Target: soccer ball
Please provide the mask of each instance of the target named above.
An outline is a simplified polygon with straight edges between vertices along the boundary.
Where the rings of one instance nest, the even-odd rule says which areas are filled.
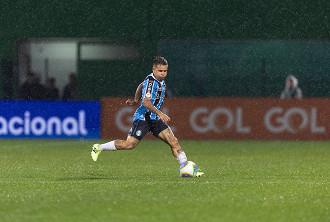
[[[195,177],[198,171],[197,165],[193,162],[191,161],[190,161],[186,162],[187,163],[181,165],[179,169],[180,175],[182,177]]]

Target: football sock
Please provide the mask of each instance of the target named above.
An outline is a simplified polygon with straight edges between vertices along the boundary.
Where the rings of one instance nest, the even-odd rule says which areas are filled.
[[[186,162],[187,162],[187,158],[185,153],[183,152],[181,152],[176,158],[181,166],[183,164]]]
[[[105,150],[116,151],[117,150],[115,146],[115,142],[113,141],[110,142],[102,144],[99,145],[99,146],[101,150]]]

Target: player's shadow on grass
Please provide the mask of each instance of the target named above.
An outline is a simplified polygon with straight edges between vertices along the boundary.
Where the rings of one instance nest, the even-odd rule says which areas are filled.
[[[97,176],[90,176],[86,177],[82,176],[73,177],[75,176],[72,176],[68,177],[61,177],[56,180],[61,181],[86,181],[91,180],[89,181],[98,180],[109,180],[118,179],[114,177]]]

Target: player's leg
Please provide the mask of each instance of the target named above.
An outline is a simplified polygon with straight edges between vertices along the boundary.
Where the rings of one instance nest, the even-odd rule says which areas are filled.
[[[171,148],[173,156],[176,157],[182,152],[182,149],[180,145],[179,144],[178,140],[174,135],[171,129],[168,126],[168,128],[162,131],[158,134],[158,138],[159,138],[169,145]]]
[[[185,152],[184,152],[179,144],[178,140],[174,135],[171,129],[169,127],[165,129],[158,134],[158,138],[159,138],[169,145],[171,148],[172,153],[173,155],[178,161],[180,165],[185,163],[186,161],[187,163],[187,158]]]
[[[114,148],[117,150],[129,150],[135,148],[139,143],[141,141],[131,136],[128,136],[126,140],[114,140]]]
[[[131,136],[128,136],[126,140],[114,140],[110,142],[102,144],[94,144],[93,147],[91,154],[93,160],[96,161],[97,161],[98,157],[102,151],[109,151],[124,150],[128,150],[132,149],[136,147],[140,141],[137,139]]]
[[[178,140],[174,135],[171,129],[168,126],[168,128],[162,131],[158,134],[158,137],[168,144],[170,145],[173,155],[175,156],[178,161],[180,165],[184,164],[187,162],[187,158],[186,155],[179,144]],[[202,172],[197,172],[196,175],[196,177],[200,177],[205,174]]]
[[[136,147],[140,141],[135,138],[131,136],[128,136],[126,140],[121,140],[117,139],[107,143],[101,144],[99,146],[102,151],[107,150],[111,151],[122,150],[128,150],[132,149]]]
[[[93,160],[96,161],[101,152],[106,150],[110,151],[123,150],[129,150],[134,148],[138,145],[140,141],[149,130],[149,125],[144,121],[139,120],[134,122],[129,132],[128,136],[126,140],[114,140],[110,142],[102,144],[94,144],[91,154]]]

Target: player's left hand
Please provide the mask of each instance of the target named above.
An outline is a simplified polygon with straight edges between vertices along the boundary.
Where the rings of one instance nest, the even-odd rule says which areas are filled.
[[[126,105],[129,106],[133,106],[137,105],[137,102],[134,100],[129,99],[126,101]]]
[[[165,123],[168,123],[170,121],[170,117],[163,113],[160,113],[159,116],[161,120]]]

